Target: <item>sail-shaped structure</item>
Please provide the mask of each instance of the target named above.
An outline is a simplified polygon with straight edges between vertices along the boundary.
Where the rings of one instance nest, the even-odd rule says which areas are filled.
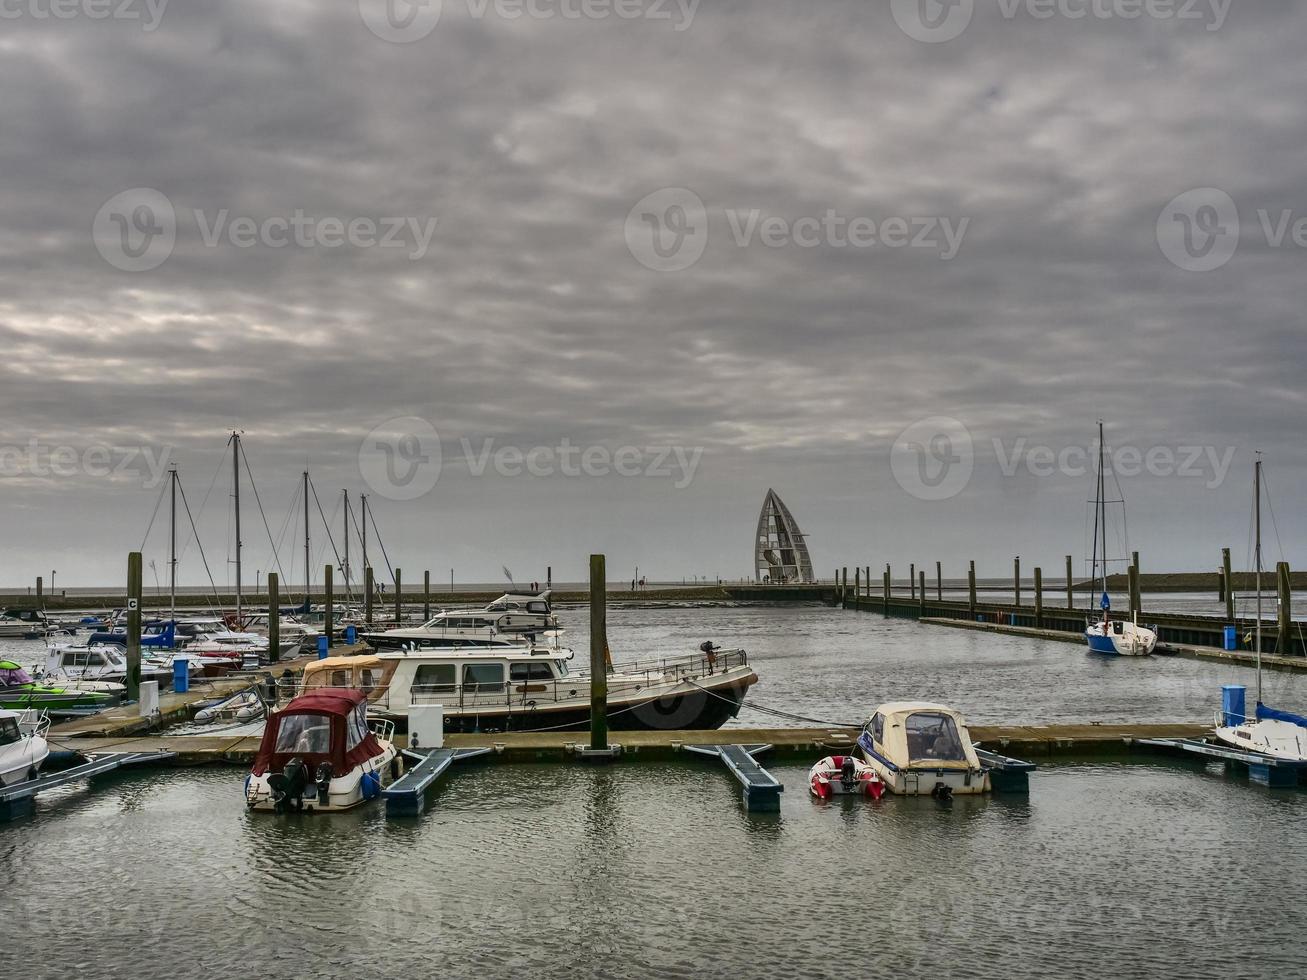
[[[772,584],[809,584],[815,581],[812,565],[804,535],[789,510],[773,489],[768,489],[757,525],[755,556],[756,581]]]

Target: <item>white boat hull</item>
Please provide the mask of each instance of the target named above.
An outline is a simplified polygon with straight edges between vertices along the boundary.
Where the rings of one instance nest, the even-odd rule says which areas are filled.
[[[1129,621],[1118,621],[1111,623],[1096,623],[1086,629],[1085,635],[1087,643],[1091,652],[1120,656],[1149,656],[1154,652],[1157,642],[1157,634],[1152,630]]]
[[[315,787],[311,784],[305,790],[302,810],[292,808],[290,812],[318,813],[341,812],[355,808],[375,798],[402,773],[402,763],[391,765],[400,757],[392,742],[379,739],[384,752],[368,760],[349,772],[329,780],[326,802],[321,803]],[[247,777],[245,796],[248,808],[253,812],[273,813],[277,810],[269,782],[270,774]]]
[[[1235,726],[1222,726],[1215,729],[1215,736],[1225,744],[1241,749],[1257,752],[1279,759],[1307,763],[1307,729],[1293,723],[1274,719],[1262,719]]]

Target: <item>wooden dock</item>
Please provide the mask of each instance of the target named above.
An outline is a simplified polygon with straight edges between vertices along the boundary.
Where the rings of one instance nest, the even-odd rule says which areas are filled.
[[[860,731],[852,728],[730,728],[706,731],[621,731],[622,760],[664,761],[682,758],[689,746],[770,745],[773,759],[814,761],[822,756],[850,751]],[[1044,758],[1062,755],[1118,755],[1128,751],[1131,742],[1147,738],[1197,738],[1211,731],[1210,725],[1192,724],[1087,724],[1046,726],[970,726],[971,738],[987,748],[1020,757]],[[172,751],[171,765],[247,764],[253,761],[259,742],[258,736],[118,736],[112,737],[76,737],[59,739],[60,746],[87,753]],[[445,737],[445,749],[491,748],[489,758],[501,762],[523,763],[572,761],[577,747],[589,744],[584,731],[497,734],[450,734]],[[407,738],[396,735],[396,745],[405,749]]]

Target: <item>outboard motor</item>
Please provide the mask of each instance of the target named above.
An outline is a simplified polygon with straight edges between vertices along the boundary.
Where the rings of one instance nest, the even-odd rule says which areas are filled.
[[[932,797],[941,802],[951,802],[953,794],[953,789],[943,782],[937,782],[931,793]]]
[[[300,758],[292,758],[286,765],[282,773],[272,773],[269,778],[269,785],[273,795],[274,810],[278,813],[284,813],[290,809],[297,811],[303,810],[303,794],[309,783],[308,769]]]
[[[852,791],[857,781],[855,759],[851,756],[845,756],[842,763],[840,779],[842,787],[846,793]]]
[[[323,761],[317,768],[315,774],[315,781],[317,793],[317,804],[322,807],[329,805],[329,787],[333,774],[333,769],[330,762]]]

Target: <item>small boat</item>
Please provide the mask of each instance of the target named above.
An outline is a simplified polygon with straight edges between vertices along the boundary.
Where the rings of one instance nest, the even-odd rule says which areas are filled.
[[[0,709],[16,710],[31,709],[43,709],[55,714],[91,714],[111,706],[119,700],[118,694],[101,686],[108,682],[89,682],[93,687],[81,688],[76,683],[62,684],[45,684],[35,681],[25,669],[13,661],[0,660]],[[120,691],[120,685],[110,685]]]
[[[18,618],[7,615],[0,615],[0,638],[21,638],[27,636],[32,630],[32,626]]]
[[[880,799],[885,790],[885,785],[872,767],[851,755],[826,757],[814,765],[810,771],[809,786],[812,795],[823,800],[828,800],[834,795],[864,795],[876,800]]]
[[[478,647],[494,647],[503,648],[520,645],[544,634],[555,636],[561,632],[550,603],[551,591],[538,594],[507,593],[476,612],[454,610],[441,612],[420,626],[365,632],[360,638],[375,650],[415,650]]]
[[[1262,461],[1258,453],[1254,473],[1255,576],[1256,604],[1255,652],[1256,660],[1256,701],[1253,717],[1220,718],[1214,730],[1215,738],[1228,745],[1290,761],[1307,762],[1307,718],[1297,714],[1268,707],[1262,701],[1262,546],[1261,529]]]
[[[1106,465],[1103,422],[1099,420],[1098,463],[1095,506],[1095,520],[1091,580],[1099,581],[1098,574],[1101,566],[1101,597],[1099,602],[1102,618],[1092,617],[1087,624],[1084,636],[1090,652],[1118,656],[1150,656],[1158,643],[1157,630],[1139,625],[1137,621],[1110,620],[1111,603],[1107,588],[1108,569],[1105,482]]]
[[[250,810],[261,812],[333,812],[351,809],[379,796],[383,788],[402,775],[403,763],[392,741],[393,724],[385,721],[368,726],[366,694],[358,689],[325,689],[299,696],[268,720],[252,770],[245,782],[245,800]]]
[[[948,706],[927,702],[890,702],[880,706],[864,727],[858,740],[858,747],[866,761],[893,794],[900,795],[930,795],[943,800],[956,794],[980,794],[992,789],[988,771],[979,759],[961,714]]]
[[[41,679],[47,681],[56,676],[68,682],[82,681],[103,681],[122,685],[126,682],[127,664],[125,649],[116,644],[90,645],[55,643],[48,648],[48,656]],[[171,667],[155,664],[143,659],[140,668],[140,681],[158,681],[161,690],[171,683],[173,675]]]
[[[194,717],[195,722],[204,724],[220,720],[243,722],[251,721],[266,715],[266,705],[257,691],[251,688],[211,704],[199,710]]]
[[[6,786],[35,779],[49,754],[46,738],[50,725],[50,719],[46,713],[28,709],[23,711],[0,710],[0,785]]]

